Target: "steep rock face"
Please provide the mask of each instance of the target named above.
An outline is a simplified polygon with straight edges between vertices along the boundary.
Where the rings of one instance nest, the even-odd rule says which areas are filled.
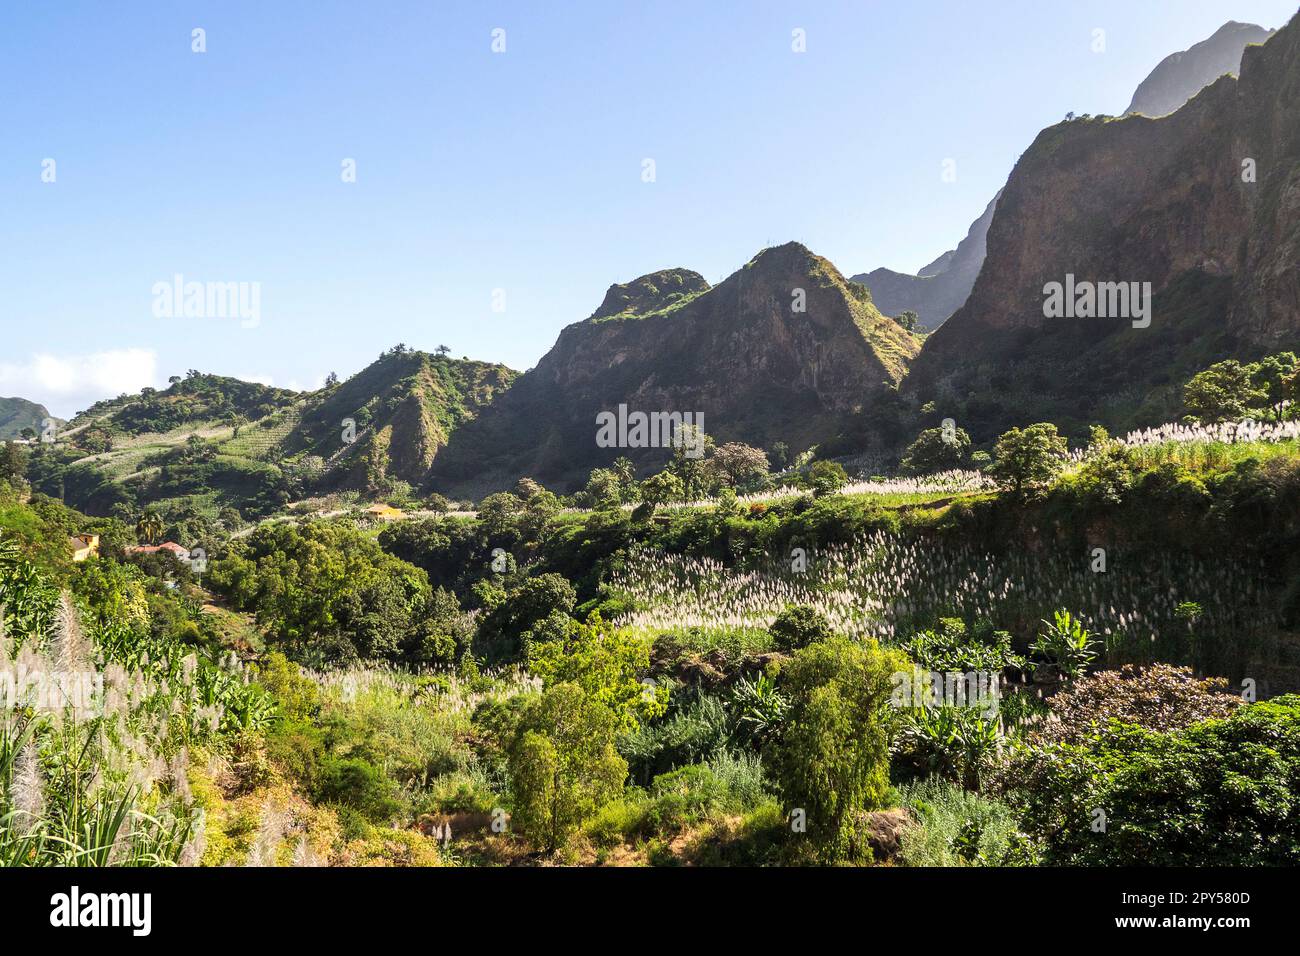
[[[591,468],[624,453],[639,463],[664,460],[664,449],[599,448],[596,443],[596,414],[627,404],[629,411],[702,413],[706,432],[720,441],[740,440],[764,447],[780,439],[796,451],[834,436],[840,421],[898,383],[918,348],[918,340],[878,312],[863,286],[848,282],[829,262],[795,243],[765,250],[718,286],[708,290],[699,275],[681,269],[655,274],[612,289],[593,317],[565,328],[551,351],[475,422],[459,431],[433,465],[435,481],[449,487],[475,481],[499,487],[524,474],[572,487]],[[804,311],[794,310],[801,296]]]
[[[1273,32],[1257,25],[1229,21],[1210,37],[1185,50],[1166,57],[1138,87],[1126,111],[1153,117],[1163,116],[1175,111],[1206,86],[1224,74],[1238,72],[1243,52],[1247,45],[1263,43]]]
[[[877,307],[886,315],[896,316],[907,310],[916,312],[922,325],[928,330],[936,329],[965,302],[978,275],[986,253],[986,236],[998,199],[996,195],[956,248],[945,253],[913,275],[901,273],[884,267],[853,276],[853,280],[868,286]]]
[[[967,303],[928,340],[907,385],[907,392],[922,398],[942,398],[969,415],[968,426],[994,428],[1041,412],[1106,419],[1105,411],[1147,402],[1153,388],[1232,350],[1257,351],[1295,343],[1300,324],[1300,27],[1294,20],[1263,45],[1246,48],[1239,79],[1224,76],[1173,114],[1155,120],[1140,115],[1077,120],[1045,129],[1021,158],[1004,189],[988,233],[988,255]],[[1156,298],[1150,328],[1134,329],[1128,320],[1045,318],[1044,283],[1065,281],[1067,273],[1086,281],[1150,282]],[[960,405],[973,391],[998,393],[975,409]]]
[[[973,287],[986,254],[986,237],[998,199],[996,195],[979,219],[974,222],[960,244],[911,276],[884,267],[852,277],[868,286],[878,307],[887,315],[898,315],[907,310],[915,311],[925,329],[935,330],[965,303]],[[1264,42],[1273,33],[1260,26],[1229,21],[1210,37],[1186,50],[1169,56],[1140,84],[1126,113],[1136,112],[1155,117],[1171,113],[1225,73],[1237,73],[1246,46]]]

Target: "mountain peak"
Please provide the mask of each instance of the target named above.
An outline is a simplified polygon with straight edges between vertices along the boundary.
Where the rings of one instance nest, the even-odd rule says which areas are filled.
[[[798,241],[791,241],[781,245],[767,247],[761,250],[751,259],[745,268],[771,269],[787,272],[793,270],[809,271],[823,265],[834,267],[829,261],[818,255]]]
[[[1153,117],[1166,115],[1176,110],[1224,73],[1239,73],[1243,52],[1248,45],[1262,43],[1274,32],[1255,24],[1228,21],[1209,37],[1180,52],[1174,53],[1163,59],[1138,87],[1125,113],[1138,113]]]
[[[684,302],[708,290],[710,285],[699,273],[683,268],[671,268],[646,274],[626,283],[616,283],[610,286],[601,305],[589,318],[593,321],[615,318],[633,318],[656,312]]]

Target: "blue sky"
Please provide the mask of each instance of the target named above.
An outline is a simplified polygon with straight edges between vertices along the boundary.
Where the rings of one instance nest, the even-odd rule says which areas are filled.
[[[1106,0],[1102,2],[582,2],[566,3],[224,2],[7,4],[0,8],[0,248],[1,394],[28,396],[66,417],[90,401],[195,369],[312,388],[331,370],[351,375],[396,342],[530,368],[565,325],[591,314],[609,284],[672,265],[693,268],[715,283],[766,245],[798,239],[851,274],[883,265],[912,271],[961,239],[1039,129],[1073,112],[1116,113],[1159,59],[1205,38],[1229,18],[1277,28],[1296,10],[1295,0]],[[154,286],[179,274],[188,281],[258,283],[260,320],[156,316]],[[195,27],[205,30],[207,53],[191,52]],[[806,53],[791,51],[794,29],[806,31]],[[956,160],[956,182],[942,181],[943,160]],[[1093,29],[1105,29],[1105,52],[1092,52]],[[505,29],[505,53],[491,51],[495,28]],[[356,160],[356,182],[341,180],[345,159]],[[655,162],[655,182],[643,182],[643,160]],[[46,159],[54,159],[55,182],[41,181]],[[504,290],[504,311],[493,311],[494,290]]]

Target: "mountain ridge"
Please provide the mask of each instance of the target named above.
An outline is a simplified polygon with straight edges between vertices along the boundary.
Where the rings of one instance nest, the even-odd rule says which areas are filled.
[[[564,328],[552,349],[480,418],[454,437],[431,471],[435,484],[455,487],[486,470],[498,474],[497,485],[522,475],[569,484],[622,453],[646,462],[664,455],[663,449],[598,449],[594,443],[596,414],[623,404],[644,410],[703,413],[705,431],[721,440],[740,440],[763,446],[781,440],[797,451],[835,436],[835,420],[852,414],[872,393],[897,387],[920,341],[878,311],[865,287],[849,281],[828,261],[794,242],[764,250],[722,282],[706,289],[694,282],[691,292],[667,303],[652,297],[641,304],[644,311],[614,319],[599,314]],[[654,285],[663,270],[627,284],[640,288]]]
[[[895,316],[909,310],[917,313],[919,321],[927,330],[937,329],[964,302],[977,276],[985,255],[986,233],[1000,194],[1000,189],[979,217],[974,221],[957,247],[944,253],[913,275],[898,272],[884,267],[855,275],[851,279],[867,286],[883,314]]]
[[[1221,75],[1238,72],[1246,45],[1263,43],[1275,32],[1255,24],[1228,21],[1209,37],[1193,45],[1186,50],[1173,53],[1160,62],[1136,89],[1125,114],[1138,113],[1154,118],[1172,113]]]
[[[936,330],[966,301],[978,276],[986,251],[987,233],[1001,189],[955,249],[947,251],[913,275],[883,267],[851,277],[869,287],[883,313],[896,316],[906,310],[915,311],[926,330]],[[1228,21],[1208,38],[1183,51],[1168,55],[1139,85],[1125,114],[1139,112],[1152,116],[1165,115],[1176,110],[1225,73],[1237,73],[1246,46],[1264,42],[1273,32],[1257,25]]]

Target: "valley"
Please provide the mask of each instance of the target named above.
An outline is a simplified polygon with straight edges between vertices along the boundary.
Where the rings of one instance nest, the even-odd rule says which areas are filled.
[[[1234,21],[1156,66],[1122,115],[1070,115],[1036,134],[962,241],[912,274],[881,267],[852,276],[800,240],[765,245],[725,274],[673,265],[595,289],[531,369],[451,353],[422,316],[353,313],[346,282],[312,288],[312,308],[340,308],[353,324],[424,332],[305,390],[194,368],[90,404],[64,422],[34,399],[0,399],[0,865],[30,867],[852,867],[893,868],[1286,867],[1300,863],[1300,20],[1273,30]],[[372,255],[420,273],[429,264],[395,240]],[[468,214],[456,241],[507,243]],[[401,220],[383,186],[357,206]],[[436,319],[469,336],[475,313]],[[648,232],[655,216],[609,204]],[[255,331],[277,335],[269,298]]]

